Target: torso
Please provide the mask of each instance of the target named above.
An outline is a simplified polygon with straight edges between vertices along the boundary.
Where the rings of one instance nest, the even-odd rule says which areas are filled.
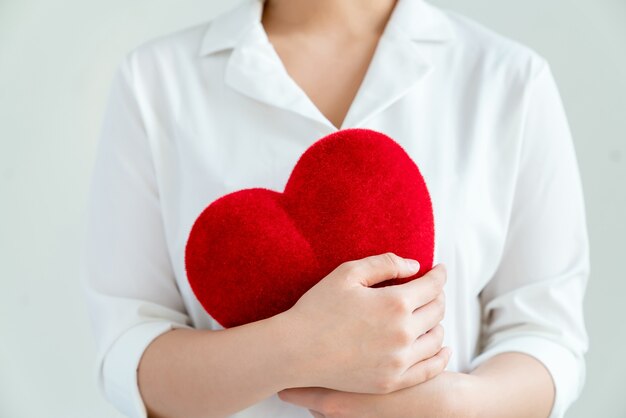
[[[467,371],[478,349],[482,308],[478,295],[495,270],[504,247],[512,193],[516,185],[521,135],[519,128],[531,73],[541,63],[541,58],[515,43],[503,43],[497,37],[487,38],[473,26],[456,25],[457,43],[422,42],[417,49],[409,48],[413,43],[378,43],[380,37],[360,38],[319,33],[287,33],[269,25],[264,29],[291,79],[285,78],[256,24],[259,2],[243,2],[238,12],[218,19],[215,32],[206,32],[210,26],[201,26],[147,45],[131,57],[136,93],[146,115],[146,129],[150,134],[151,154],[168,250],[159,259],[171,262],[173,282],[167,305],[186,313],[195,328],[217,330],[222,329],[197,300],[187,278],[185,262],[186,241],[194,221],[209,203],[237,190],[259,187],[281,192],[299,158],[313,142],[335,130],[328,122],[340,127],[353,101],[357,110],[367,100],[376,100],[389,84],[402,76],[407,84],[414,76],[406,70],[418,66],[390,67],[386,76],[373,79],[372,88],[354,100],[378,45],[383,53],[395,45],[395,62],[401,63],[417,52],[435,68],[408,89],[398,89],[398,96],[387,96],[380,107],[371,107],[347,121],[346,127],[368,128],[387,134],[401,145],[416,163],[430,188],[435,224],[435,263],[445,261],[449,279],[446,290],[446,345],[456,348],[448,371]],[[305,418],[311,414],[273,396],[238,413],[237,417]],[[291,87],[294,81],[328,120],[322,121]],[[206,39],[218,49],[198,56],[198,50]],[[130,148],[119,155],[133,155],[137,141],[119,141]],[[232,50],[222,48],[231,37],[239,39]],[[237,28],[250,24],[250,31],[238,35]],[[427,7],[428,2],[406,2]]]

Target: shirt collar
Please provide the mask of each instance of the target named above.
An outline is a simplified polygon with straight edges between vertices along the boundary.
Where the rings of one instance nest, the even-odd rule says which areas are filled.
[[[405,38],[417,41],[424,41],[445,42],[454,39],[454,30],[449,20],[442,11],[424,0],[397,0],[396,4],[382,36],[391,36]],[[234,48],[243,37],[256,25],[260,25],[264,0],[243,0],[245,1],[232,9],[214,18],[209,25],[204,35],[198,52],[202,56],[226,49]]]

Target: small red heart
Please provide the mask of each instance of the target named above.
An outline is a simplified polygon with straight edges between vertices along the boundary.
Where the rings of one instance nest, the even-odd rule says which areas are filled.
[[[282,193],[265,188],[252,188],[235,191],[218,198],[205,208],[194,222],[185,249],[185,267],[190,285],[202,306],[218,323],[227,328],[267,318],[289,309],[303,294],[342,262],[390,251],[402,256],[417,259],[421,265],[420,270],[409,278],[388,280],[373,287],[403,283],[420,277],[432,268],[434,248],[434,223],[431,199],[425,182],[417,166],[400,145],[384,134],[369,129],[353,128],[336,131],[316,141],[302,154],[294,168]]]

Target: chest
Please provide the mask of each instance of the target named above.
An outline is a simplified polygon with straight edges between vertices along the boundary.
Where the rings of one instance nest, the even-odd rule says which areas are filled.
[[[353,65],[351,74],[345,67],[335,78],[330,65],[340,59],[336,56],[321,61],[319,74],[306,66],[317,60],[282,52],[281,60],[290,77],[276,67],[277,61],[263,43],[250,48],[238,48],[229,55],[206,61],[194,71],[177,78],[176,95],[151,102],[171,104],[159,113],[159,125],[150,125],[165,226],[178,285],[195,324],[206,329],[216,327],[197,302],[186,279],[184,253],[187,237],[196,218],[209,203],[228,193],[245,188],[262,187],[281,192],[299,157],[316,139],[334,130],[294,88],[294,81],[317,102],[318,109],[327,111],[320,98],[332,103],[349,93],[337,79],[353,80],[356,69],[367,71],[366,55],[361,53],[361,65]],[[434,204],[436,261],[446,261],[452,276],[449,298],[469,301],[488,279],[496,264],[503,244],[508,201],[501,193],[513,187],[513,162],[516,158],[505,118],[495,117],[490,107],[492,102],[471,95],[464,100],[458,100],[468,93],[463,89],[452,89],[454,85],[471,86],[468,82],[452,77],[443,66],[420,79],[413,79],[413,67],[394,66],[392,71],[386,67],[393,57],[408,62],[414,55],[399,52],[397,44],[388,44],[388,49],[379,49],[377,72],[370,72],[369,83],[354,103],[349,123],[383,132],[398,142],[418,165],[430,190]],[[274,44],[276,53],[281,53],[280,41]],[[397,75],[404,68],[404,78]],[[163,92],[155,87],[151,92]],[[316,99],[315,91],[323,95]]]
[[[340,127],[362,83],[376,49],[378,38],[374,36],[366,39],[338,39],[331,37],[324,37],[302,36],[297,38],[273,35],[269,32],[268,37],[278,58],[288,74],[299,88],[304,92],[309,99],[335,127]]]

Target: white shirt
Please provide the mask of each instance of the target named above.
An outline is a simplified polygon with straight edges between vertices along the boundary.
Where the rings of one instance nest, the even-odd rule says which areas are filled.
[[[581,303],[589,273],[589,254],[583,195],[573,143],[564,108],[548,62],[535,51],[450,10],[441,9],[421,0],[398,0],[364,80],[341,128],[364,127],[380,131],[397,141],[417,163],[429,187],[434,208],[436,235],[434,262],[447,264],[445,341],[454,351],[447,370],[467,372],[497,353],[513,351],[531,354],[546,366],[556,383],[556,399],[551,418],[560,417],[580,392],[584,381],[587,340]],[[210,21],[145,42],[129,52],[120,64],[111,87],[93,171],[85,241],[83,281],[98,348],[98,381],[108,400],[129,417],[147,417],[137,384],[137,363],[148,344],[160,334],[177,327],[221,329],[196,300],[185,275],[184,248],[194,220],[209,203],[223,195],[243,188],[262,187],[282,191],[299,156],[316,140],[337,130],[287,73],[261,26],[262,0],[249,0]],[[284,402],[274,395],[231,417],[309,418],[308,410]]]

